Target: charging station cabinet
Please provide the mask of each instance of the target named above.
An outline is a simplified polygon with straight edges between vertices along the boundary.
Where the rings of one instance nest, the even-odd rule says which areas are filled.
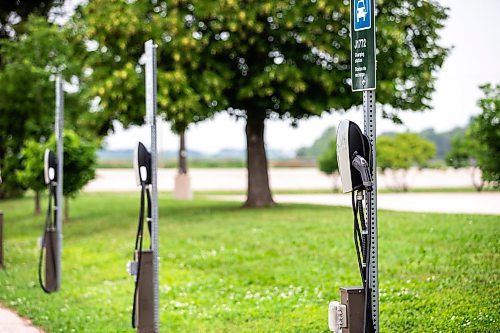
[[[56,262],[58,245],[57,241],[58,237],[56,229],[52,228],[45,231],[46,252],[45,261],[45,289],[49,292],[53,292],[57,290],[57,279]]]
[[[140,261],[141,265],[138,286],[136,303],[137,305],[136,311],[137,325],[137,332],[142,333],[155,333],[153,300],[154,294],[152,281],[153,269],[152,271],[153,255],[153,250],[143,250],[140,252],[136,251],[136,259],[139,263],[139,255],[141,256]]]
[[[342,328],[342,333],[363,333],[364,309],[365,296],[363,287],[340,287],[341,297],[341,304],[345,305],[347,310],[346,313],[345,323],[347,327]]]

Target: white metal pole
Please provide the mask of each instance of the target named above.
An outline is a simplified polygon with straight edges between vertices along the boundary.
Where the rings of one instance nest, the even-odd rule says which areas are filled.
[[[57,203],[56,212],[57,244],[57,254],[55,262],[56,268],[56,290],[59,290],[61,285],[61,267],[62,245],[62,222],[63,200],[63,149],[64,151],[63,142],[64,112],[64,94],[62,84],[62,78],[59,73],[56,77],[56,104],[55,111],[56,115],[55,128],[55,132],[57,143],[57,178],[56,191]]]
[[[157,112],[157,84],[156,65],[157,61],[156,56],[157,45],[155,45],[151,39],[145,43],[146,63],[146,122],[151,126],[151,178],[152,184],[151,201],[152,231],[153,271],[153,294],[154,322],[155,332],[159,332],[159,264],[158,241],[158,200],[157,177],[157,161],[158,157],[157,146],[156,116]]]
[[[367,193],[367,203],[366,214],[371,226],[369,232],[370,241],[369,256],[370,263],[368,268],[369,286],[371,290],[371,302],[372,314],[375,332],[380,332],[379,327],[379,300],[378,277],[378,238],[377,215],[377,177],[376,154],[376,114],[375,89],[368,91],[363,91],[364,128],[365,134],[368,138],[372,147],[372,156],[373,162],[371,171],[373,179],[373,190]]]

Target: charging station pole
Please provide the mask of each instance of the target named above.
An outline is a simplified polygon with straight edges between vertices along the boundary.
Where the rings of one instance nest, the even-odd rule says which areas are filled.
[[[156,55],[157,47],[152,40],[148,40],[145,44],[146,64],[145,72],[146,82],[146,123],[150,125],[151,133],[151,145],[150,149],[151,155],[151,180],[152,184],[151,199],[151,214],[152,222],[151,239],[153,256],[152,265],[153,275],[152,273],[154,321],[154,333],[159,332],[159,264],[158,241],[158,199],[157,176],[157,162],[158,158],[157,147],[156,119],[157,109],[157,62]]]
[[[366,220],[369,224],[368,236],[370,240],[368,273],[369,287],[371,291],[371,306],[372,316],[375,332],[379,333],[379,300],[378,277],[378,250],[377,205],[377,180],[376,157],[376,102],[375,98],[376,80],[376,53],[375,0],[350,0],[350,9],[351,57],[351,79],[353,92],[363,91],[364,132],[370,142],[372,151],[372,167],[373,191],[367,192],[366,209]]]
[[[57,244],[56,257],[55,256],[56,278],[56,290],[60,289],[61,281],[61,265],[62,243],[62,218],[63,196],[63,138],[64,116],[64,96],[62,84],[62,78],[60,74],[56,75],[55,88],[56,97],[55,110],[55,134],[57,142],[57,176],[58,174],[56,189],[57,204],[56,211]]]
[[[370,142],[372,149],[372,169],[371,171],[373,183],[373,190],[367,193],[366,221],[370,221],[370,230],[368,230],[368,237],[370,237],[370,247],[369,251],[370,261],[368,269],[369,283],[369,287],[371,291],[371,304],[372,314],[375,332],[380,332],[379,327],[379,299],[378,276],[378,237],[377,214],[377,178],[376,155],[376,114],[375,91],[363,91],[364,131]]]

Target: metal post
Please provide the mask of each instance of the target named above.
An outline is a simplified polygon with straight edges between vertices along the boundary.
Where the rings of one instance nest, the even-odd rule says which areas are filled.
[[[61,265],[62,243],[62,221],[63,199],[63,138],[64,116],[64,94],[62,84],[62,78],[59,73],[56,77],[56,104],[55,111],[56,115],[55,128],[55,132],[57,143],[57,174],[58,176],[56,188],[57,206],[56,220],[57,236],[57,240],[56,267],[56,283],[57,285],[56,290],[60,289],[61,281]]]
[[[4,267],[3,247],[3,213],[4,212],[0,211],[0,269],[3,269]]]
[[[151,126],[151,172],[152,189],[151,196],[152,236],[152,243],[153,259],[152,263],[153,269],[152,281],[153,285],[153,294],[154,322],[155,332],[159,332],[159,280],[158,229],[158,200],[157,177],[157,140],[156,125],[157,103],[156,53],[157,47],[151,39],[145,43],[146,63],[146,122]]]
[[[363,91],[364,128],[365,134],[368,138],[372,147],[372,163],[373,191],[367,193],[366,221],[369,221],[371,226],[369,232],[370,241],[369,258],[370,262],[368,267],[369,287],[371,290],[371,304],[373,320],[375,332],[379,332],[379,300],[378,277],[378,255],[377,210],[377,178],[376,155],[376,114],[375,89],[368,91]]]

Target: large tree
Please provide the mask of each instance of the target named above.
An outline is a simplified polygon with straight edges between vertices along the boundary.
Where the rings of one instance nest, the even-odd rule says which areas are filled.
[[[92,96],[98,96],[99,111],[92,117],[103,134],[107,134],[116,118],[126,125],[142,122],[143,87],[141,67],[138,61],[143,52],[143,42],[151,37],[160,45],[158,86],[159,105],[167,120],[182,118],[189,121],[204,118],[206,114],[225,109],[233,116],[246,119],[248,186],[246,206],[255,207],[270,206],[274,204],[269,185],[264,137],[265,120],[271,117],[285,119],[294,122],[312,116],[319,116],[324,112],[346,110],[361,103],[361,94],[352,93],[349,86],[350,64],[349,21],[349,6],[346,2],[308,1],[255,1],[217,0],[113,2],[97,0],[89,3],[81,13],[93,51],[91,66]],[[448,50],[438,45],[438,33],[447,17],[446,10],[435,1],[384,0],[377,5],[378,84],[377,99],[385,116],[398,120],[397,113],[401,110],[422,110],[429,109],[437,71],[443,62]]]
[[[25,31],[14,40],[6,39],[0,40],[0,56],[4,64],[0,67],[0,132],[0,168],[2,169],[4,182],[0,186],[0,198],[23,191],[15,174],[20,165],[20,152],[26,140],[33,139],[39,142],[45,141],[53,130],[55,99],[54,74],[61,73],[67,81],[77,84],[81,69],[78,63],[78,50],[69,40],[72,33],[48,22],[45,17],[31,16],[24,24]],[[67,115],[68,120],[75,119],[82,107],[76,93],[65,95]],[[76,126],[75,121],[66,123]]]
[[[215,60],[224,65],[231,78],[231,83],[223,92],[235,116],[246,119],[248,185],[246,206],[255,207],[270,206],[274,204],[268,182],[267,160],[264,140],[265,120],[271,117],[290,120],[294,122],[307,117],[320,115],[324,112],[345,110],[361,103],[361,94],[352,93],[349,86],[350,64],[349,21],[349,6],[347,2],[318,0],[314,1],[214,1],[200,0],[191,2],[191,19],[198,30],[199,39],[206,44],[200,62]],[[397,119],[398,110],[420,110],[429,109],[437,71],[443,62],[448,50],[438,45],[438,33],[447,17],[446,10],[435,1],[419,1],[387,0],[377,3],[377,37],[378,53],[377,76],[377,99],[385,116]]]

